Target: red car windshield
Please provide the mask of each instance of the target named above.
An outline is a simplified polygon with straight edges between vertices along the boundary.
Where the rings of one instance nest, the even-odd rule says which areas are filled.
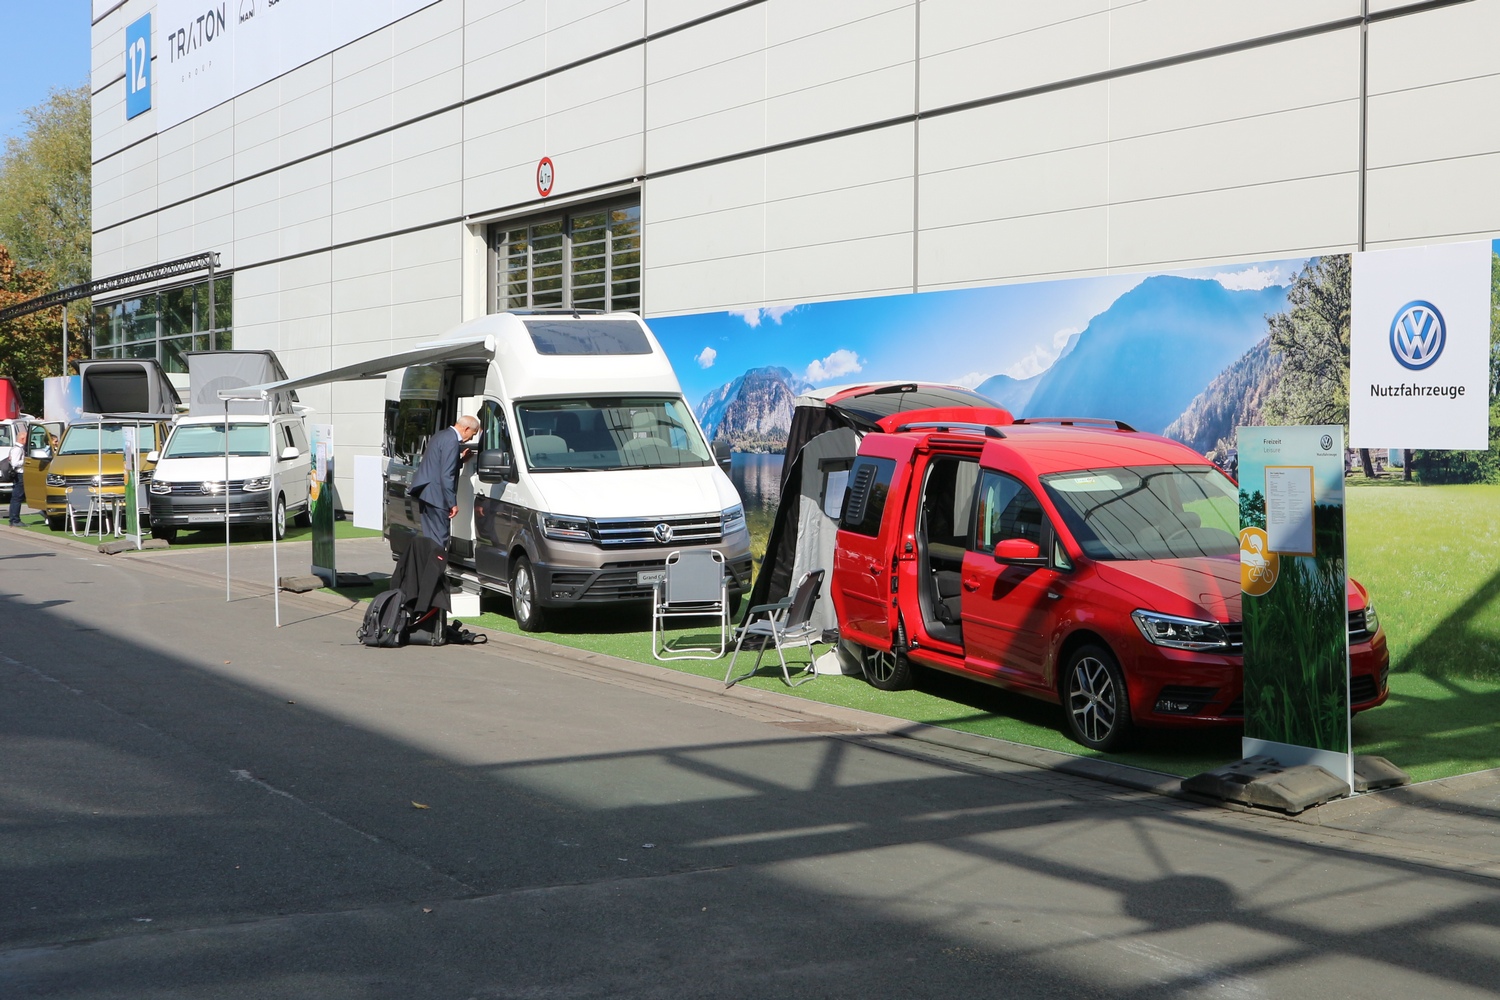
[[[1238,488],[1216,468],[1205,465],[1163,465],[1080,470],[1043,476],[1041,480],[1056,508],[1086,556],[1098,560],[1149,560],[1231,555],[1238,553]]]

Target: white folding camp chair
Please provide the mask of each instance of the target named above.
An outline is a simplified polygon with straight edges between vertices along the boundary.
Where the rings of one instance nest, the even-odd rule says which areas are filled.
[[[810,619],[825,573],[821,568],[805,573],[791,595],[775,603],[755,606],[748,610],[745,624],[741,627],[735,649],[725,676],[725,686],[729,687],[756,674],[767,646],[774,646],[780,663],[784,681],[789,686],[797,686],[816,676],[811,647],[822,637],[822,627]],[[806,645],[809,657],[804,676],[793,683],[784,653],[786,646]],[[759,647],[754,666],[745,674],[733,677],[734,663],[747,637],[756,637]]]
[[[652,654],[658,660],[694,659],[709,660],[721,658],[727,648],[729,627],[727,584],[723,554],[718,549],[672,551],[666,558],[664,579],[653,586],[652,615]],[[668,645],[665,635],[667,621],[679,618],[715,619],[717,644],[706,644],[687,638]]]

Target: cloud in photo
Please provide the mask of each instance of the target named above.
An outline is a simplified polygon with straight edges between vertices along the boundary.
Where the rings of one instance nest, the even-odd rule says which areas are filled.
[[[1049,342],[1044,342],[1037,345],[1026,355],[1005,370],[1004,374],[1019,380],[1030,378],[1047,370],[1058,359],[1070,338],[1082,331],[1076,327],[1066,327],[1056,331]]]
[[[991,377],[989,373],[975,371],[949,380],[950,384],[956,385],[965,388],[974,389]]]
[[[1273,285],[1283,285],[1288,283],[1288,279],[1282,275],[1280,267],[1273,267],[1265,271],[1256,264],[1239,271],[1217,273],[1213,277],[1227,290],[1261,290]]]
[[[819,360],[815,360],[809,364],[804,374],[806,381],[813,383],[829,381],[845,375],[857,373],[862,370],[863,363],[854,350],[839,349]]]
[[[703,349],[695,358],[696,361],[701,368],[707,369],[712,367],[717,357],[717,351],[710,346]]]
[[[780,325],[784,317],[800,308],[799,304],[766,307],[730,310],[727,314],[741,318],[750,328],[756,328],[760,326],[763,320],[769,320],[772,324]]]

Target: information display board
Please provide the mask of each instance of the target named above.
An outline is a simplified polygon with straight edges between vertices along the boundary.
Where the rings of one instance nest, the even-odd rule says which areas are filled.
[[[336,515],[336,502],[333,489],[334,473],[333,424],[313,424],[312,429],[312,448],[314,463],[311,472],[310,496],[312,529],[312,572],[332,587],[337,583],[334,536]]]
[[[1238,427],[1244,706],[1243,756],[1270,755],[1283,765],[1318,764],[1353,787],[1350,735],[1348,613],[1344,503],[1344,438],[1342,426]]]
[[[121,427],[124,469],[124,490],[123,507],[118,515],[124,519],[124,535],[138,551],[142,546],[142,537],[140,517],[140,445],[141,428],[138,424]]]

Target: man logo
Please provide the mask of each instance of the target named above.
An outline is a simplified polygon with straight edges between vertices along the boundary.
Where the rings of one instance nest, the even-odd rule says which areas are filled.
[[[1439,310],[1429,302],[1417,300],[1406,304],[1398,311],[1392,323],[1390,333],[1390,345],[1394,358],[1405,368],[1416,371],[1426,369],[1438,359],[1446,344],[1446,324]]]
[[[253,17],[255,12],[255,5],[254,0],[241,0],[239,7],[239,22],[244,23]]]
[[[654,526],[653,534],[658,543],[666,545],[671,542],[673,535],[673,529],[671,525],[664,522]]]

